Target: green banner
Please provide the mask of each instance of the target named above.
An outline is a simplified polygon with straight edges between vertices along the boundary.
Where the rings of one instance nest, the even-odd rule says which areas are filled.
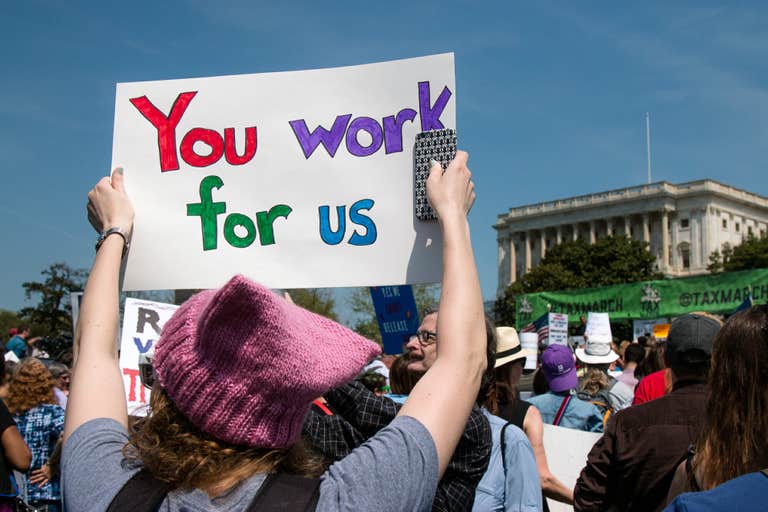
[[[731,313],[751,295],[755,303],[765,303],[768,299],[768,269],[752,270],[686,278],[652,281],[578,290],[534,293],[518,296],[516,322],[519,329],[540,317],[551,307],[551,312],[568,314],[570,323],[577,323],[580,315],[586,316],[588,312],[608,312],[612,321],[672,317],[695,311],[714,313]]]

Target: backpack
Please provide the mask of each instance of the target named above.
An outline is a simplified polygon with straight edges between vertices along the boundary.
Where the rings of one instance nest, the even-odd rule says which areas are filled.
[[[245,512],[276,512],[280,511],[297,512],[310,512],[315,510],[319,497],[319,491],[320,479],[304,477],[280,473],[274,473],[268,475],[254,498]],[[111,502],[107,512],[157,512],[159,508],[169,491],[168,485],[155,479],[147,470],[142,469],[133,476],[120,490]]]
[[[577,395],[579,399],[589,402],[597,407],[602,417],[603,425],[605,427],[614,410],[610,400],[608,390],[600,390],[596,395],[592,396],[585,392],[579,392]]]

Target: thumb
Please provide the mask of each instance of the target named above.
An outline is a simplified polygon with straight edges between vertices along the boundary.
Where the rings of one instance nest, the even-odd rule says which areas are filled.
[[[441,176],[444,172],[442,165],[437,161],[431,158],[430,162],[430,170],[429,177],[434,180]]]
[[[113,170],[111,178],[112,187],[116,190],[121,192],[125,192],[123,168],[122,167],[118,167]]]

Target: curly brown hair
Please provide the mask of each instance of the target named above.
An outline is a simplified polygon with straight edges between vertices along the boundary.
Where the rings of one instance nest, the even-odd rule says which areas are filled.
[[[147,417],[138,419],[132,425],[128,443],[123,447],[123,455],[132,465],[145,467],[156,479],[169,484],[173,488],[198,488],[213,496],[224,492],[241,481],[257,473],[281,472],[313,477],[319,476],[325,469],[321,457],[307,448],[302,441],[287,449],[272,449],[234,445],[219,440],[199,430],[180,412],[163,389],[155,384],[150,399],[150,413]]]
[[[30,357],[22,360],[18,366],[11,380],[6,405],[9,411],[14,414],[21,414],[41,404],[57,404],[53,391],[54,383],[52,376],[43,363],[37,359]]]

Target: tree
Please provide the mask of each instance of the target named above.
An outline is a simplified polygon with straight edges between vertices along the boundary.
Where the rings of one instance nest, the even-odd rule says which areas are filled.
[[[339,320],[335,308],[335,300],[330,289],[306,288],[308,289],[297,289],[287,290],[292,300],[295,304],[320,315],[335,320]]]
[[[757,237],[752,233],[738,245],[732,248],[728,243],[723,244],[722,253],[716,250],[710,254],[707,270],[714,274],[724,271],[737,271],[768,267],[768,235]]]
[[[26,282],[22,283],[27,301],[34,296],[39,296],[39,301],[36,307],[27,307],[20,310],[19,315],[41,330],[41,334],[45,336],[58,336],[72,332],[71,306],[69,302],[70,292],[82,289],[88,272],[81,269],[74,269],[63,263],[54,263],[40,273],[46,278],[41,282]]]
[[[22,324],[23,320],[14,312],[6,310],[0,310],[0,344],[4,344],[8,339],[9,332],[11,328],[15,328]]]
[[[594,245],[581,239],[564,242],[549,249],[541,263],[516,282],[507,287],[503,296],[497,300],[495,308],[496,322],[500,325],[514,325],[516,314],[516,296],[520,294],[594,287],[600,287],[663,278],[655,269],[655,257],[649,252],[647,243],[633,240],[626,236],[620,235],[598,239]]]
[[[368,288],[357,288],[347,300],[347,304],[356,316],[352,323],[352,329],[361,335],[381,345],[382,341],[378,323],[369,290]],[[422,284],[412,286],[417,309],[420,315],[427,308],[436,305],[439,300],[439,294],[440,286],[436,284],[426,285]]]

